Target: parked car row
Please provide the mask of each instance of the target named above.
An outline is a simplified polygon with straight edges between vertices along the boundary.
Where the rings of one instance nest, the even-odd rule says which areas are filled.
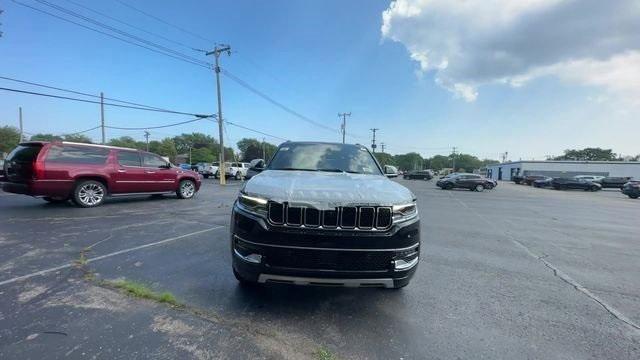
[[[426,180],[430,180],[434,177],[433,176],[432,172],[429,170],[416,170],[412,171],[408,171],[403,174],[403,179],[415,179]]]
[[[631,179],[630,177],[608,177],[593,175],[579,175],[572,177],[560,177],[554,178],[541,175],[533,175],[521,176],[517,175],[512,177],[513,181],[518,184],[524,184],[531,185],[538,188],[552,188],[558,190],[578,189],[588,191],[597,191],[606,188],[619,188],[623,193],[634,199],[640,197],[640,181]]]

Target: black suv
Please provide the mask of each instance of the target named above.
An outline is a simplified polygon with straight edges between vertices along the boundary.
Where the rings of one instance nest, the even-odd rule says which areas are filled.
[[[415,272],[419,261],[420,245],[420,226],[415,196],[405,187],[388,179],[374,157],[364,146],[332,143],[300,142],[286,142],[280,146],[268,165],[261,173],[244,184],[233,207],[231,226],[231,248],[234,275],[241,284],[257,283],[281,283],[303,285],[400,288],[406,286]]]

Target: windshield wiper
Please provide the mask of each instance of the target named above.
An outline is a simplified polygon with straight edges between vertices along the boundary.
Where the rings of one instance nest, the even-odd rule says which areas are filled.
[[[359,172],[347,170],[345,170],[337,168],[324,168],[322,169],[318,169],[318,171],[329,172],[343,172],[347,173],[358,174]]]
[[[286,167],[282,168],[275,168],[270,170],[278,170],[295,171],[319,171],[316,169],[298,168],[289,167]]]

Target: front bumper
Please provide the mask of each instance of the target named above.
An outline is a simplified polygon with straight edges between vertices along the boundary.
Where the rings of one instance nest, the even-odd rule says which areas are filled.
[[[400,287],[407,284],[416,271],[419,261],[420,249],[419,222],[417,218],[406,223],[395,224],[387,231],[328,230],[282,227],[272,226],[263,219],[234,205],[231,222],[231,247],[233,268],[241,277],[249,281],[264,283],[284,283],[300,285],[313,285],[359,287]]]

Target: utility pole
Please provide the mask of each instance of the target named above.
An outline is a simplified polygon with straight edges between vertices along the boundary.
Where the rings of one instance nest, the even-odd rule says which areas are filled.
[[[19,123],[20,135],[19,142],[22,142],[23,140],[23,126],[22,113],[22,109],[23,108],[19,107]]]
[[[454,146],[452,149],[452,163],[453,161],[452,167],[454,173],[456,170],[455,164],[456,160],[456,155],[457,147]]]
[[[372,142],[371,149],[372,147],[372,152],[375,153],[375,150],[377,146],[375,143],[375,139],[376,131],[380,130],[378,129],[380,128],[372,128],[369,130],[371,130],[373,135],[372,136]]]
[[[144,136],[146,140],[146,151],[149,151],[149,140],[150,132],[149,132],[145,130],[144,132]],[[104,127],[103,129],[103,145],[104,143]]]
[[[102,145],[106,144],[105,143],[105,128],[104,109],[104,97],[102,91],[100,94],[101,115],[101,136],[102,134],[101,141]]]
[[[223,133],[222,101],[221,96],[220,79],[219,72],[220,74],[219,58],[222,53],[226,51],[229,56],[230,54],[231,47],[227,45],[216,45],[212,51],[206,52],[206,56],[214,55],[215,61],[215,66],[214,70],[216,75],[217,99],[218,107],[218,112],[217,121],[218,119],[220,150],[219,163],[220,185],[226,185],[226,171],[224,161],[225,161]]]
[[[346,117],[349,116],[349,117],[351,116],[351,112],[347,113],[346,112],[344,113],[340,113],[339,112],[338,117],[342,117],[342,123],[341,127],[342,135],[342,141],[343,145],[345,143],[346,125]]]
[[[193,145],[191,144],[189,147],[189,163],[191,166],[192,162],[192,149]]]
[[[381,143],[380,146],[381,144],[381,150],[383,154],[385,151],[385,143]]]
[[[262,141],[262,159],[266,161],[266,157],[265,144],[265,139],[263,136]]]

